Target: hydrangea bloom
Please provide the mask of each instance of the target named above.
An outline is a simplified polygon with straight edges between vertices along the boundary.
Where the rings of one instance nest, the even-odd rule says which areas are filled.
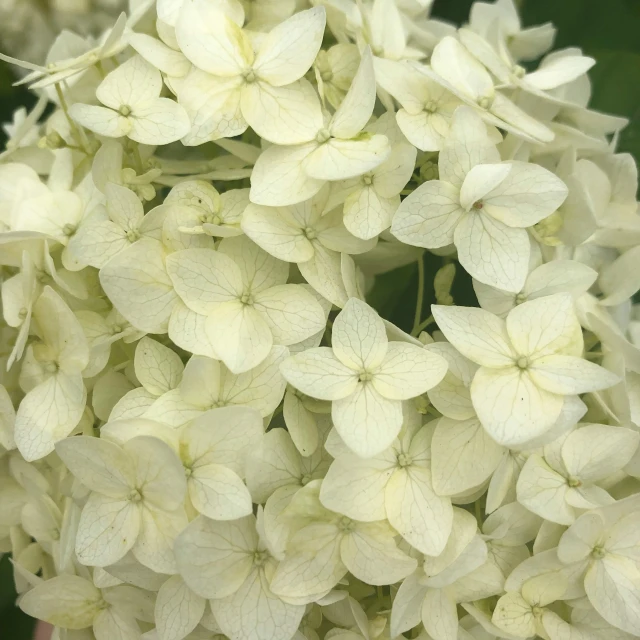
[[[536,636],[551,640],[626,640],[640,635],[640,313],[632,297],[640,290],[637,170],[631,155],[615,152],[623,119],[588,110],[588,69],[596,62],[575,49],[551,51],[555,29],[549,24],[522,29],[513,0],[475,1],[464,29],[432,20],[424,0],[137,0],[94,41],[65,30],[51,47],[44,66],[7,58],[30,71],[24,79],[41,97],[32,111],[19,110],[6,128],[11,140],[0,156],[0,255],[2,312],[0,366],[0,551],[11,552],[19,607],[53,626],[58,640],[509,640]]]

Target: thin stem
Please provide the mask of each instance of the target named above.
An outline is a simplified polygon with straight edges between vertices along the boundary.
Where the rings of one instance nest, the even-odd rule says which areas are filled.
[[[435,322],[434,317],[431,315],[416,327],[412,330],[411,335],[417,338],[421,332],[427,327],[431,324]]]
[[[64,113],[71,130],[72,134],[85,154],[89,155],[89,153],[84,145],[84,140],[82,135],[76,124],[69,115],[67,102],[59,82],[54,84],[56,93],[60,103],[60,106]]]
[[[144,172],[142,159],[140,153],[138,144],[132,141],[132,150],[134,162],[136,166],[136,173],[141,176]]]
[[[424,265],[423,256],[422,253],[418,261],[418,287],[416,307],[412,332],[413,335],[419,326],[421,321],[423,303],[425,280],[425,270]]]
[[[475,501],[475,516],[478,523],[479,528],[481,528],[483,523],[481,506],[480,503],[479,499]]]

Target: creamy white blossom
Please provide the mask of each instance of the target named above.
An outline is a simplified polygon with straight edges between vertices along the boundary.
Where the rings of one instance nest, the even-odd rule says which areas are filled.
[[[638,175],[634,157],[617,149],[630,140],[626,119],[590,109],[590,68],[598,62],[574,47],[553,51],[554,25],[522,26],[515,0],[474,1],[463,26],[441,22],[431,0],[67,0],[46,3],[9,1],[9,27],[31,13],[38,19],[20,32],[27,47],[43,49],[38,65],[0,54],[0,58],[25,70],[20,83],[38,94],[33,109],[18,108],[3,126],[8,140],[0,155],[0,554],[10,554],[18,607],[53,627],[53,640],[525,640],[629,640],[640,635],[640,309]]]

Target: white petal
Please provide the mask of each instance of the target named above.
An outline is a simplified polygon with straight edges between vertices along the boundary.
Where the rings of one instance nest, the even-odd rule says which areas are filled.
[[[570,475],[575,477],[586,483],[593,483],[598,482],[622,469],[632,457],[640,441],[640,437],[636,431],[622,427],[612,427],[601,425],[587,425],[570,433],[562,447],[562,459]]]
[[[158,438],[150,436],[136,436],[125,443],[123,448],[133,461],[136,475],[135,486],[140,488],[140,492],[145,504],[150,504],[167,511],[172,511],[182,505],[186,491],[186,483],[183,466],[170,446]]]
[[[127,135],[131,129],[131,123],[129,119],[121,115],[116,111],[104,107],[75,103],[69,109],[69,115],[80,125],[100,135],[107,137],[118,138]]]
[[[187,585],[197,594],[206,598],[222,598],[237,591],[250,573],[253,566],[253,552],[258,545],[253,516],[230,522],[218,522],[199,516],[177,537],[175,544],[175,552],[178,568]]]
[[[138,106],[129,119],[132,128],[127,134],[129,138],[142,144],[155,145],[164,145],[178,140],[187,135],[191,127],[189,117],[184,107],[169,98],[157,98],[151,102]]]
[[[566,503],[566,495],[568,488],[567,479],[552,469],[541,456],[532,455],[525,464],[518,480],[517,489],[518,501],[531,511],[550,521],[567,525],[572,524],[575,518],[575,511]]]
[[[263,571],[256,568],[234,594],[223,599],[212,601],[212,611],[223,632],[230,637],[240,640],[276,640],[292,637],[299,625],[305,610],[304,605],[286,603],[272,592]]]
[[[429,248],[439,248],[453,243],[454,235],[454,230],[464,215],[464,211],[459,202],[459,189],[446,182],[435,180],[422,184],[403,200],[395,214],[391,227],[391,231],[398,239],[411,245]]]
[[[365,173],[374,169],[386,160],[390,152],[389,140],[386,136],[377,134],[360,136],[354,139],[346,139],[332,138],[316,148],[303,162],[304,172],[314,180],[338,180],[351,178]]]
[[[282,22],[269,33],[261,43],[253,67],[258,77],[275,86],[283,86],[294,82],[303,76],[313,64],[322,42],[326,20],[324,7],[317,7],[301,12]]]
[[[345,398],[332,402],[332,416],[336,429],[347,446],[357,455],[364,458],[375,456],[387,448],[398,434],[402,424],[402,410],[401,401],[384,399],[370,384],[358,383],[355,392]]]
[[[160,72],[140,56],[135,55],[108,74],[96,90],[96,96],[104,105],[116,110],[126,104],[133,112],[137,106],[158,97],[162,87],[162,81]]]
[[[482,366],[475,375],[471,388],[471,395],[474,407],[482,424],[492,438],[500,444],[507,446],[524,443],[543,433],[551,427],[559,415],[563,404],[562,396],[544,390],[536,386],[530,376],[516,367],[505,369],[489,369]]]
[[[252,514],[252,501],[248,490],[236,473],[222,465],[215,464],[201,465],[194,470],[189,479],[188,484],[189,495],[194,506],[202,514],[215,520],[233,520]]]
[[[152,65],[164,73],[171,77],[184,77],[190,70],[191,64],[180,51],[176,51],[165,44],[160,40],[148,35],[140,33],[132,33],[129,37],[129,44]]]
[[[390,623],[390,631],[393,637],[405,632],[419,625],[421,621],[421,612],[422,606],[426,593],[426,588],[418,581],[419,573],[416,573],[409,576],[402,582],[393,600]]]
[[[526,230],[509,227],[488,215],[472,209],[460,222],[453,233],[460,263],[471,276],[488,285],[508,291],[519,292],[523,287],[527,276],[530,250],[530,243]]]
[[[568,190],[565,184],[551,172],[535,164],[519,162],[513,162],[508,165],[511,169],[505,179],[483,196],[484,209],[492,216],[511,227],[527,227],[532,226],[558,209],[567,197]]]
[[[500,155],[489,137],[486,126],[476,111],[466,106],[460,106],[454,113],[449,134],[446,138],[438,159],[439,173],[440,179],[448,182],[460,188],[466,176],[473,167],[479,164],[494,163],[501,161]]]
[[[305,143],[314,139],[317,132],[322,126],[322,114],[319,100],[311,84],[306,79],[301,79],[294,83],[284,86],[272,86],[268,83],[258,82],[246,85],[242,90],[241,107],[243,116],[258,135],[271,142],[281,145],[293,145]]]
[[[560,57],[560,56],[547,63],[543,62],[537,70],[526,75],[525,82],[541,90],[546,90],[553,89],[577,79],[588,71],[596,62],[593,58],[577,55],[568,55]]]
[[[366,303],[356,298],[351,298],[335,319],[332,331],[332,346],[334,354],[343,364],[357,372],[364,371],[373,371],[381,365],[385,357],[388,346],[385,327],[379,315]]]
[[[476,202],[482,201],[484,208],[484,198],[494,189],[498,187],[510,173],[511,169],[511,164],[482,164],[473,166],[465,178],[460,193],[460,202],[462,207],[468,212]]]
[[[536,635],[536,626],[531,606],[518,592],[510,592],[499,599],[492,617],[492,621],[500,630],[518,637],[526,637]]]
[[[432,487],[430,469],[413,465],[406,469],[397,469],[387,484],[385,495],[387,514],[390,524],[414,547],[423,553],[431,555],[439,555],[445,547],[451,531],[453,513],[450,500],[436,495]]]
[[[232,375],[229,371],[224,377],[220,398],[221,402],[228,404],[246,405],[257,410],[262,417],[269,416],[276,408],[280,402],[285,391],[286,383],[280,371],[280,366],[289,353],[285,347],[274,346],[264,360],[256,367],[242,374]]]
[[[341,264],[341,254],[326,248],[321,242],[316,242],[314,248],[314,256],[309,260],[298,263],[298,267],[303,277],[317,292],[333,304],[342,307],[349,299],[343,282]]]
[[[148,392],[155,396],[159,396],[176,387],[180,382],[184,368],[181,359],[173,350],[150,338],[144,336],[136,346],[134,361],[135,373],[138,380]]]
[[[211,74],[227,77],[240,75],[247,63],[251,62],[253,55],[246,36],[234,21],[225,14],[223,7],[202,1],[196,2],[188,2],[183,4],[176,26],[176,37],[181,50],[188,59],[197,67]]]
[[[202,598],[189,589],[180,576],[172,576],[163,584],[158,593],[154,611],[154,618],[158,634],[161,640],[181,640],[194,630],[200,621],[204,613],[206,605],[206,600]]]
[[[331,120],[330,129],[332,136],[344,139],[355,137],[366,125],[372,114],[376,98],[376,87],[372,56],[370,48],[366,47],[361,57],[360,65],[347,94]]]
[[[93,626],[93,630],[96,640],[137,640],[140,635],[140,629],[134,618],[127,616],[122,616],[118,610],[113,608],[108,608],[99,612],[94,621]]]
[[[277,258],[288,262],[304,262],[311,259],[314,253],[313,245],[304,234],[299,222],[284,208],[266,207],[250,203],[244,212],[242,218],[242,229],[253,241],[266,251]]]
[[[325,181],[308,176],[304,168],[304,161],[319,147],[315,141],[310,143],[288,147],[283,147],[275,145],[262,152],[255,165],[251,177],[251,187],[250,198],[253,203],[268,206],[285,206],[298,203],[310,198],[319,192]]]
[[[181,83],[178,90],[178,100],[186,111],[190,121],[191,129],[183,138],[183,143],[187,146],[196,146],[212,140],[240,135],[247,129],[248,125],[242,114],[240,106],[241,94],[241,77],[223,78],[212,76],[194,67]]]
[[[559,353],[574,356],[582,355],[583,342],[581,329],[574,311],[572,298],[566,294],[556,294],[523,303],[511,311],[507,318],[507,330],[514,347],[519,354],[539,357]]]
[[[312,294],[299,285],[289,284],[276,286],[259,293],[255,296],[254,308],[262,317],[270,328],[275,343],[285,345],[295,344],[324,329],[325,325],[325,318],[323,310]]]
[[[40,459],[54,450],[55,443],[69,435],[81,420],[86,401],[86,390],[80,374],[68,375],[60,371],[29,391],[21,401],[16,414],[14,437],[18,450],[27,461]]]
[[[102,598],[100,591],[88,580],[74,575],[61,575],[40,583],[23,595],[20,601],[20,608],[29,615],[54,625],[68,629],[82,629],[91,626],[94,618],[99,611],[98,606]]]
[[[607,556],[603,561],[595,561],[585,576],[585,589],[590,602],[599,614],[612,625],[629,633],[636,634],[640,624],[640,604],[638,600],[637,573],[637,564],[626,557]]]
[[[435,386],[442,380],[447,370],[447,363],[442,357],[414,345],[398,342],[390,342],[384,359],[375,373],[372,382],[373,386],[382,396],[390,399],[405,400],[420,395]]]
[[[363,459],[353,455],[341,456],[332,463],[321,485],[320,498],[324,506],[331,510],[361,521],[371,521],[382,520],[386,519],[385,498],[385,487],[396,466],[396,461],[393,452],[385,452],[373,458]]]
[[[307,395],[325,400],[337,400],[351,395],[356,389],[358,382],[356,373],[337,359],[332,349],[326,347],[312,348],[289,358],[281,365],[281,372],[289,383]]]
[[[486,70],[467,50],[459,41],[450,36],[445,36],[435,47],[431,57],[431,64],[433,71],[446,80],[461,94],[477,103],[480,99],[490,97],[493,93],[493,83],[489,74]]]
[[[76,551],[79,561],[84,564],[94,566],[107,566],[118,561],[134,546],[140,530],[141,522],[140,510],[137,504],[126,500],[110,498],[93,492],[83,509],[78,526],[76,542]]]
[[[163,511],[146,505],[141,511],[141,526],[139,535],[132,552],[138,562],[152,570],[158,573],[173,574],[178,573],[174,553],[174,542],[179,533],[185,529],[188,522],[185,511],[182,507],[172,512]]]
[[[578,357],[555,355],[549,355],[535,360],[529,370],[531,377],[539,387],[558,394],[567,395],[578,394],[600,390],[613,386],[619,381],[618,376],[598,365]]]
[[[177,297],[164,264],[165,254],[161,242],[148,238],[143,238],[110,260],[100,271],[100,282],[110,300],[118,310],[133,326],[142,331],[153,333],[166,333],[173,302]]]
[[[439,328],[458,351],[474,362],[487,367],[504,367],[512,364],[515,356],[508,337],[504,320],[479,308],[450,306],[432,305],[432,311]]]
[[[404,578],[413,572],[417,566],[416,560],[406,555],[398,549],[392,537],[383,537],[376,532],[377,523],[372,523],[368,525],[362,525],[346,535],[341,543],[341,558],[349,570],[354,576],[368,584],[393,584]]]
[[[218,304],[240,297],[243,292],[243,285],[239,268],[231,258],[219,252],[209,249],[188,249],[181,251],[177,251],[167,256],[166,268],[177,293],[192,310],[205,315],[218,308]]]
[[[124,498],[135,485],[135,471],[131,461],[119,446],[103,439],[93,437],[82,436],[67,438],[56,444],[56,451],[70,471],[86,486],[92,490],[114,498]]]
[[[293,538],[284,561],[279,564],[271,582],[273,592],[285,598],[305,598],[311,602],[324,595],[337,584],[340,579],[347,573],[347,569],[341,559],[340,546],[342,537],[334,524],[318,523],[303,528]]]
[[[428,589],[422,606],[421,615],[424,627],[434,640],[452,640],[457,637],[458,623],[456,608],[456,604],[443,589]]]
[[[268,324],[255,307],[248,305],[244,305],[238,300],[220,303],[207,319],[206,328],[210,340],[219,356],[228,368],[236,374],[248,371],[258,365],[266,358],[270,351],[273,343],[273,337]]]
[[[504,449],[489,437],[481,425],[478,419],[474,417],[467,420],[459,421],[444,417],[438,421],[432,440],[432,473],[434,489],[439,495],[453,495],[462,493],[480,485],[494,472],[503,456]]]

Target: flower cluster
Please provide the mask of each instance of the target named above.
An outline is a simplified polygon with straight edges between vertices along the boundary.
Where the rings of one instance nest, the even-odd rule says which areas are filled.
[[[631,299],[640,288],[640,228],[635,161],[614,148],[624,120],[588,109],[590,59],[574,48],[550,52],[555,32],[551,24],[522,29],[512,0],[475,3],[464,29],[429,19],[429,0],[138,0],[95,42],[63,31],[42,66],[20,62],[40,102],[17,119],[0,159],[1,364],[0,409],[0,551],[12,553],[19,607],[53,626],[56,640],[508,640],[538,636],[547,640],[624,640],[640,636],[640,317]],[[417,261],[418,287],[414,326],[408,333],[380,316],[365,300],[378,275]],[[460,304],[459,282],[474,288],[479,306]],[[436,302],[428,313],[422,300],[432,284]],[[425,274],[425,252],[438,268]]]

